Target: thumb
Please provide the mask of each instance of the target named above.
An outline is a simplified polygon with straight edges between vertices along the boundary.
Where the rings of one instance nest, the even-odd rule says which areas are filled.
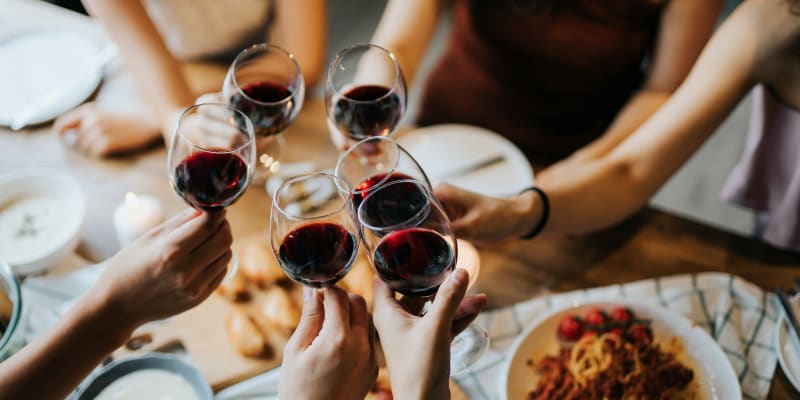
[[[298,352],[304,350],[311,345],[313,341],[318,335],[322,327],[324,319],[324,309],[320,293],[315,289],[303,287],[304,297],[304,303],[300,321],[294,333],[287,344],[291,349]]]
[[[457,268],[445,281],[439,289],[434,300],[428,315],[437,320],[437,325],[448,330],[449,330],[459,305],[464,297],[468,286],[469,278],[467,271],[461,268]]]

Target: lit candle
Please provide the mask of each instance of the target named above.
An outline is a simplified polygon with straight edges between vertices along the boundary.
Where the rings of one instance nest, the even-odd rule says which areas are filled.
[[[472,288],[477,280],[480,270],[480,257],[478,251],[471,243],[461,239],[457,240],[458,251],[457,268],[464,268],[469,274],[469,281],[468,288]]]
[[[123,247],[130,243],[149,230],[164,221],[164,216],[163,209],[159,200],[152,196],[143,195],[139,196],[133,193],[127,192],[124,202],[117,207],[114,214],[113,222],[119,243]]]

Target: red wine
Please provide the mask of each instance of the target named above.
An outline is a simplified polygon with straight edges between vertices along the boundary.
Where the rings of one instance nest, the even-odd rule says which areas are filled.
[[[374,255],[374,263],[378,274],[387,284],[391,288],[405,295],[414,296],[426,296],[434,294],[449,272],[454,268],[455,262],[454,252],[450,244],[439,234],[431,230],[420,228],[410,228],[392,232],[384,237],[376,247]]]
[[[424,220],[428,216],[430,204],[427,191],[424,190],[419,181],[397,183],[390,185],[382,184],[376,188],[371,187],[379,182],[386,175],[382,173],[363,182],[357,188],[364,186],[369,190],[365,193],[353,195],[354,206],[358,206],[367,199],[359,213],[362,222],[371,227],[378,228],[392,227],[404,223],[408,224]],[[386,181],[389,182],[411,178],[402,174],[395,173]]]
[[[255,136],[268,136],[280,133],[290,124],[290,117],[295,106],[292,91],[284,85],[271,82],[255,82],[243,86],[241,90],[246,96],[237,91],[230,99],[230,104],[235,108],[243,112],[253,122]],[[280,104],[269,105],[260,103],[279,103]],[[290,99],[284,102],[286,98]],[[240,126],[244,124],[240,122]]]
[[[382,184],[386,184],[400,180],[413,180],[414,178],[402,173],[394,172],[387,179],[387,173],[378,174],[367,179],[358,184],[353,191],[352,198],[355,207],[357,208],[365,197],[369,195],[371,189],[376,185],[380,183]]]
[[[357,250],[356,240],[352,234],[339,224],[328,222],[319,222],[299,226],[289,233],[284,239],[279,250],[279,260],[284,270],[290,278],[299,283],[310,286],[319,287],[328,286],[334,284],[348,272]]]
[[[175,169],[175,189],[184,200],[195,208],[211,211],[225,207],[233,203],[246,189],[248,169],[246,163],[240,156],[230,153],[223,153],[219,150],[212,150],[221,152],[195,152],[181,162]]]
[[[385,136],[390,134],[394,129],[402,115],[403,105],[397,93],[384,86],[374,85],[363,85],[351,89],[336,101],[332,109],[333,118],[340,132],[354,139],[359,140],[371,136]]]

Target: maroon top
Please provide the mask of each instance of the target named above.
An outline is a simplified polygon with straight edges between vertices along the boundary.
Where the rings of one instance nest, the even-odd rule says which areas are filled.
[[[551,162],[562,158],[602,134],[616,114],[642,82],[642,63],[652,48],[660,17],[667,0],[558,0],[551,11],[533,12],[507,5],[510,1],[488,0],[455,0],[454,23],[447,48],[427,82],[418,123],[424,125],[443,123],[466,123],[491,129],[511,139],[534,161]]]

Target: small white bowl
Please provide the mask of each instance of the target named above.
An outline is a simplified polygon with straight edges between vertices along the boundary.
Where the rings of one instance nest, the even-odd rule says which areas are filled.
[[[66,257],[77,247],[86,211],[85,196],[77,181],[70,175],[58,170],[45,168],[31,168],[17,171],[0,176],[0,256],[10,264],[15,274],[20,275],[36,274],[43,271]]]

